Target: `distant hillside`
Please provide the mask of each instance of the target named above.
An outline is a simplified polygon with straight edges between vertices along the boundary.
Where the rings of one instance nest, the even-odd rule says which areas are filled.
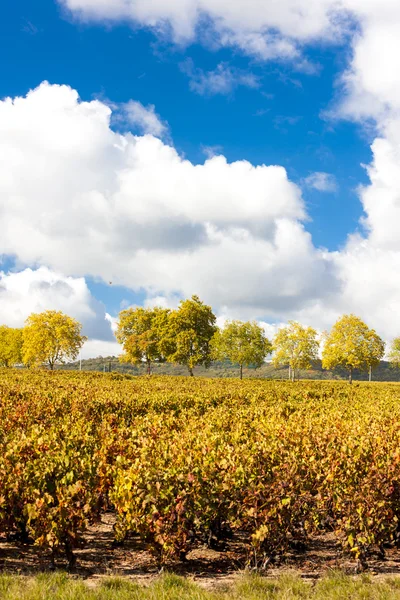
[[[146,375],[146,366],[137,366],[119,362],[117,357],[111,356],[82,360],[82,370],[89,371],[109,371],[139,375]],[[194,368],[195,375],[207,377],[239,377],[238,367],[228,362],[215,362],[207,369],[200,367]],[[317,361],[310,370],[303,370],[300,375],[302,379],[330,379],[345,380],[348,376],[346,370],[339,368],[330,371],[322,370],[321,361]],[[276,379],[288,379],[288,368],[275,368],[270,362],[258,369],[250,368],[243,370],[244,377]],[[400,381],[400,370],[392,368],[388,362],[384,361],[373,372],[373,381]],[[180,365],[166,364],[154,364],[153,373],[159,375],[176,375],[189,376],[186,368]],[[354,380],[368,380],[368,372],[360,372],[356,370],[353,375]],[[68,370],[79,370],[79,362],[74,362],[57,368]]]

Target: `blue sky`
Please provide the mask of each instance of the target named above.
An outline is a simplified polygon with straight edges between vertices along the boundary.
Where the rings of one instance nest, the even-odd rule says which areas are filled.
[[[312,252],[317,257],[311,268],[306,260],[304,270],[316,270],[305,290],[298,290],[298,302],[282,300],[282,313],[277,292],[263,302],[238,299],[230,307],[229,282],[226,299],[221,292],[215,301],[219,315],[252,317],[272,324],[299,315],[323,325],[324,292],[315,288],[327,288],[330,294],[327,320],[349,304],[336,291],[352,285],[340,260],[349,254],[349,236],[358,232],[364,241],[372,239],[373,224],[365,230],[359,218],[372,219],[361,194],[372,185],[365,166],[373,164],[372,144],[378,136],[389,138],[387,117],[377,113],[375,105],[380,102],[390,106],[391,116],[396,112],[395,99],[384,97],[385,89],[355,89],[358,81],[343,89],[343,74],[369,68],[367,62],[354,64],[359,38],[354,37],[354,23],[364,23],[360,39],[367,45],[371,27],[380,9],[365,15],[357,0],[347,0],[355,20],[339,34],[321,20],[322,25],[305,11],[304,21],[294,25],[289,20],[297,2],[285,0],[289,12],[276,16],[276,22],[269,23],[267,14],[254,17],[245,30],[223,8],[208,9],[205,0],[201,19],[192,32],[176,40],[185,9],[189,15],[191,0],[181,2],[173,16],[157,13],[159,2],[148,0],[144,12],[153,6],[150,18],[137,9],[143,0],[128,0],[129,15],[112,14],[112,2],[105,17],[103,3],[92,0],[42,0],[36,3],[26,0],[6,3],[0,25],[0,98],[24,97],[43,82],[67,86],[79,93],[80,100],[112,107],[115,113],[132,100],[154,113],[163,125],[162,143],[173,148],[177,155],[194,165],[203,165],[209,156],[222,154],[228,163],[247,161],[252,165],[277,165],[285,168],[289,181],[297,186],[304,215],[290,214],[290,219],[311,235]],[[132,275],[132,281],[107,268],[85,261],[85,250],[81,250],[82,266],[54,259],[66,234],[62,231],[52,250],[32,252],[8,242],[1,247],[3,276],[46,267],[61,277],[83,278],[91,295],[114,318],[122,306],[151,302],[160,297],[169,303],[205,287],[203,281],[182,287],[179,272],[166,283],[143,276]],[[227,30],[230,36],[258,35],[264,40],[270,34],[296,46],[296,56],[265,58],[241,42],[221,42]],[[111,120],[112,130],[124,136],[146,134],[142,121],[121,117]],[[266,289],[277,285],[276,276],[254,273],[250,290],[262,276]],[[13,221],[2,221],[9,237],[27,234]],[[7,189],[3,198],[8,207],[18,202],[21,192]],[[235,9],[251,12],[254,5],[232,0]],[[60,191],[50,177],[45,189],[56,198]],[[297,278],[283,265],[280,270],[287,281]],[[69,213],[68,199],[53,213]],[[220,190],[229,216],[230,206],[218,181],[214,187]],[[61,176],[60,186],[74,176],[70,170]],[[398,11],[395,7],[389,21],[397,26]],[[31,208],[38,201],[24,192]],[[241,222],[246,230],[248,220],[244,208]],[[317,34],[302,33],[302,29],[317,29]],[[207,212],[203,212],[201,224],[208,223]],[[190,216],[192,228],[201,226]],[[194,255],[192,270],[199,268]],[[339,254],[340,265],[331,266]],[[30,142],[33,133],[24,128]],[[65,237],[65,253],[71,247]],[[225,18],[224,28],[214,34]],[[244,194],[241,202],[244,207],[248,201]],[[274,203],[273,197],[267,197],[265,203]],[[381,327],[387,317],[379,316]],[[342,108],[345,99],[351,107]],[[392,212],[383,217],[391,221]],[[375,94],[374,104],[368,99]]]

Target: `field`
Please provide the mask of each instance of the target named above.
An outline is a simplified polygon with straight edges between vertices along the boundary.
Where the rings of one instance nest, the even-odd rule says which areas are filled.
[[[111,572],[148,575],[163,567],[187,574],[232,572],[245,568],[275,573],[280,565],[320,572],[327,568],[345,567],[352,571],[378,565],[382,572],[397,572],[400,510],[400,385],[379,383],[309,382],[292,383],[255,380],[243,381],[169,377],[135,378],[112,373],[36,372],[4,370],[0,374],[0,560],[3,570],[26,572],[68,565],[71,570],[107,573],[103,560],[110,556]]]

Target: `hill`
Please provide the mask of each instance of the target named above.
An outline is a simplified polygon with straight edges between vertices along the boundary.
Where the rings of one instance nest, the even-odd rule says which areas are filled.
[[[118,357],[110,356],[108,357],[100,357],[82,360],[82,371],[118,372],[136,375],[146,375],[146,366],[137,366],[119,362]],[[321,362],[317,361],[310,370],[301,370],[300,375],[301,379],[320,380],[345,380],[348,376],[347,371],[341,367],[330,371],[322,369]],[[194,375],[213,378],[223,378],[238,377],[238,367],[228,362],[214,362],[209,368],[199,367],[195,368]],[[288,379],[288,369],[284,367],[276,368],[270,363],[266,363],[260,369],[244,368],[243,373],[244,377],[275,379]],[[373,372],[373,381],[400,381],[400,370],[392,368],[389,362],[383,361]],[[188,372],[184,366],[166,363],[153,365],[153,373],[159,375],[168,375],[187,376]],[[368,380],[368,372],[355,370],[353,376],[354,380],[363,381]],[[79,370],[81,364],[77,361],[64,365],[57,369],[70,370]]]

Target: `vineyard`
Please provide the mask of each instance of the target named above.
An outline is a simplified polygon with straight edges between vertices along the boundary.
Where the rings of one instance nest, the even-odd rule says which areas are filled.
[[[75,561],[74,551],[83,544],[86,530],[106,512],[115,514],[115,543],[122,543],[127,536],[138,535],[160,564],[173,560],[184,561],[188,553],[199,545],[216,545],[239,534],[246,540],[248,565],[263,567],[289,548],[302,548],[316,535],[333,532],[341,549],[365,566],[372,551],[383,556],[387,548],[398,543],[400,536],[400,387],[396,384],[349,384],[341,382],[291,382],[220,380],[166,377],[133,377],[116,374],[2,370],[0,374],[0,535],[31,541],[48,553],[51,560],[63,552],[72,568]]]

